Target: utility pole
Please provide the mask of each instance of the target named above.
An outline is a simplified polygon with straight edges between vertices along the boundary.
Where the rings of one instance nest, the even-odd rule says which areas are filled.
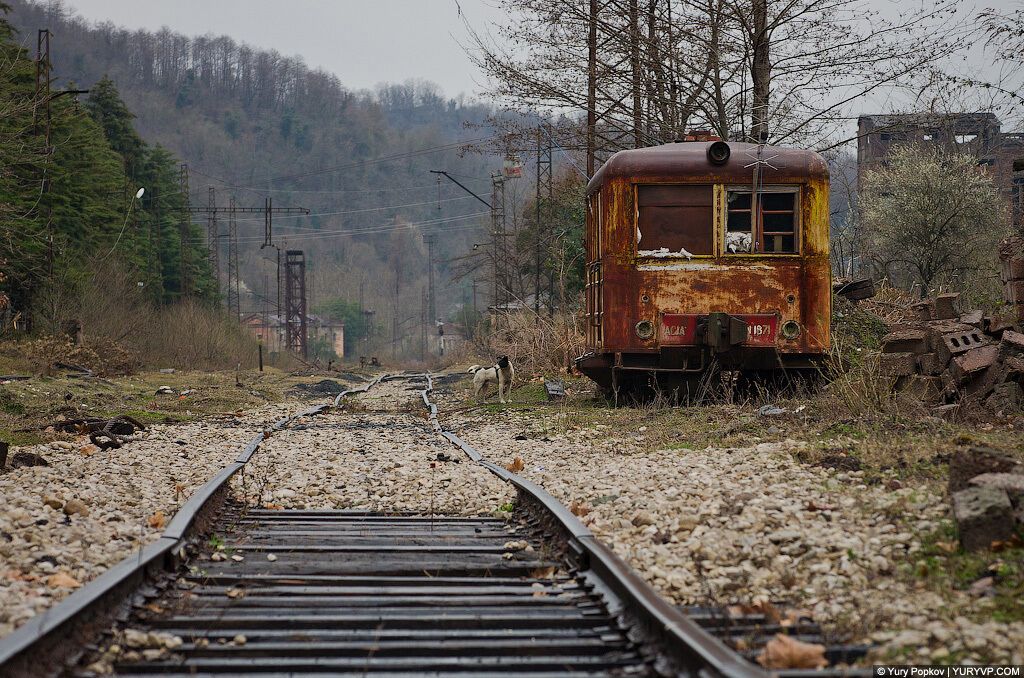
[[[183,299],[192,295],[191,262],[191,249],[190,244],[191,218],[188,164],[182,163],[180,167],[179,182],[183,208],[180,216],[179,227],[180,280],[179,296]]]
[[[505,303],[507,296],[507,282],[503,280],[503,270],[507,265],[506,257],[502,256],[503,252],[499,250],[499,246],[504,250],[505,226],[505,207],[504,184],[505,180],[502,174],[495,173],[491,175],[492,183],[491,215],[492,229],[493,266],[494,280],[494,305],[496,310]]]
[[[543,124],[537,127],[537,154],[535,207],[536,205],[535,268],[534,291],[535,299],[534,308],[537,322],[539,323],[541,278],[541,269],[542,261],[541,252],[543,203],[546,198],[549,202],[553,195],[552,156],[552,145],[549,135],[546,144]]]
[[[155,213],[155,218],[151,220],[150,239],[151,252],[150,259],[150,273],[151,281],[162,281],[162,266],[160,254],[161,246],[162,213],[159,190],[159,185],[153,187],[151,200]],[[157,301],[161,301],[158,296]]]
[[[240,287],[238,253],[238,239],[236,213],[236,197],[231,196],[229,204],[228,239],[228,269],[227,292],[227,301],[229,313],[233,314],[239,321],[241,320],[240,301]]]
[[[428,316],[428,291],[423,288],[421,304],[421,326],[420,349],[420,361],[426,361],[427,331],[427,326],[429,321]]]
[[[587,48],[588,50],[587,111],[586,166],[587,178],[593,177],[595,172],[596,128],[597,114],[596,110],[597,46],[598,0],[589,0],[589,7]]]
[[[436,240],[436,234],[427,234],[424,236],[428,250],[428,304],[429,320],[432,322],[437,320],[437,314],[434,269],[434,247]]]
[[[34,121],[37,134],[39,129],[39,116],[38,103],[41,97],[45,103],[44,146],[43,152],[45,159],[43,165],[43,173],[41,185],[41,193],[45,195],[49,192],[49,175],[48,170],[51,151],[51,124],[52,120],[51,107],[50,75],[51,71],[50,42],[51,32],[47,29],[40,29],[37,33],[37,46]],[[54,255],[52,223],[52,209],[47,200],[46,209],[47,266],[48,276],[52,278],[53,273]]]
[[[217,216],[217,209],[215,191],[215,187],[209,185],[208,190],[208,211],[207,230],[208,252],[209,264],[215,287],[218,293],[220,289],[219,242],[219,238]]]
[[[289,350],[300,354],[304,360],[308,357],[307,299],[306,295],[305,264],[305,256],[303,250],[286,250],[286,261],[285,286],[286,292],[285,313],[286,345]]]
[[[642,144],[642,107],[641,84],[641,63],[640,54],[639,13],[638,0],[630,0],[629,9],[630,33],[630,50],[632,77],[633,101],[633,126],[634,148],[640,148]]]

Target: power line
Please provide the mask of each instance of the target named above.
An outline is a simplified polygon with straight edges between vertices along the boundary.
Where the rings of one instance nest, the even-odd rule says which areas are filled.
[[[333,237],[341,237],[357,235],[381,233],[409,229],[423,226],[444,224],[473,219],[489,214],[486,210],[476,213],[455,217],[450,217],[418,222],[388,225],[381,225],[352,230],[323,231],[295,234],[289,234],[283,237],[290,242],[300,240],[312,240]],[[239,239],[240,242],[250,243],[255,242],[262,242],[262,237],[248,237]],[[441,231],[458,229],[437,229]],[[200,238],[194,242],[203,242]]]
[[[314,213],[307,215],[292,215],[278,218],[302,218],[318,216],[331,216],[363,213],[428,205],[434,205],[440,202],[450,202],[467,199],[470,196],[458,196],[460,197],[449,198],[441,200],[433,200],[422,202],[410,203],[352,210]],[[241,222],[248,221],[255,221],[258,219],[252,218],[245,218],[237,220]],[[291,227],[294,228],[305,228],[303,227]]]
[[[271,183],[287,180],[307,178],[313,176],[403,159],[411,158],[493,140],[502,136],[495,134],[490,136],[451,142],[442,145],[367,159],[307,172],[268,178],[266,182]],[[214,180],[231,187],[258,192],[266,189],[262,189],[239,187],[233,186],[228,180],[190,168],[193,172]]]

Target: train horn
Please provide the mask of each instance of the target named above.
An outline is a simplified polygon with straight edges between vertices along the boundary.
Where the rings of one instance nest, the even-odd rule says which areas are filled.
[[[724,165],[729,159],[731,154],[731,150],[729,146],[726,142],[720,140],[712,143],[708,146],[706,151],[709,162],[715,165]]]

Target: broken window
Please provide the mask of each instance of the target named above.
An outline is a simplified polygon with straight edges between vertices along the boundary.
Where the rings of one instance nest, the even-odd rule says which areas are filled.
[[[762,253],[796,253],[800,247],[797,238],[798,208],[797,191],[767,191],[759,193],[756,200],[750,190],[729,190],[727,196],[727,211],[725,241],[725,254]]]
[[[638,253],[642,256],[678,256],[713,255],[713,187],[709,185],[644,185],[637,187],[638,209]]]

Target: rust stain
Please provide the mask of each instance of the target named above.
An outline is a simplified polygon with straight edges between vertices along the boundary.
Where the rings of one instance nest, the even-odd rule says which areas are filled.
[[[752,185],[751,158],[757,158],[755,145],[731,143],[732,157],[726,165],[715,167],[706,160],[704,143],[682,143],[618,153],[593,177],[588,188],[588,204],[600,203],[600,216],[588,209],[587,252],[589,262],[599,263],[600,273],[587,288],[588,348],[599,353],[649,353],[662,347],[658,335],[646,340],[637,337],[636,323],[647,319],[658,327],[661,314],[777,314],[779,326],[792,319],[801,325],[796,339],[776,338],[778,354],[823,354],[830,348],[831,284],[829,249],[828,172],[823,160],[813,152],[765,146],[761,157],[771,157],[770,166],[762,167],[761,184],[799,187],[799,254],[730,254],[724,252],[726,189]],[[714,188],[715,252],[712,256],[652,258],[638,256],[636,185],[655,184],[712,184]]]

